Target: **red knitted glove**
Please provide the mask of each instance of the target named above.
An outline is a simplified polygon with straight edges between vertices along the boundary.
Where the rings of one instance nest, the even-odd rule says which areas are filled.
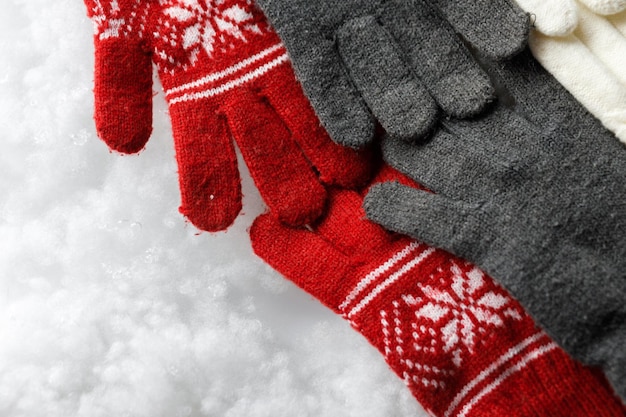
[[[311,230],[288,228],[266,215],[260,216],[251,227],[251,238],[255,252],[275,269],[346,319],[380,351],[389,365],[406,383],[417,400],[432,416],[555,417],[624,416],[624,409],[601,375],[575,362],[535,325],[519,303],[479,269],[441,250],[432,248],[403,236],[391,234],[366,219],[361,207],[362,196],[352,191],[332,190],[327,216]],[[400,179],[399,174],[385,167],[378,180]]]
[[[230,225],[241,209],[241,191],[235,151],[231,137],[235,139],[262,196],[272,212],[284,222],[295,225],[308,223],[320,215],[325,205],[326,193],[320,181],[351,187],[367,178],[368,167],[362,154],[333,144],[325,133],[296,81],[284,48],[252,0],[85,0],[88,12],[95,25],[95,119],[99,135],[111,149],[125,153],[139,152],[150,136],[152,121],[152,61],[156,64],[169,106],[178,165],[182,204],[180,210],[198,228],[209,231],[222,230]]]

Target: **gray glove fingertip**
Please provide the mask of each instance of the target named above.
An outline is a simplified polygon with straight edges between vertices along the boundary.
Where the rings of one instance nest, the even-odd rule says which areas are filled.
[[[372,116],[364,106],[360,99],[350,94],[341,95],[337,94],[330,98],[323,96],[316,100],[313,97],[313,93],[308,95],[319,119],[333,141],[341,145],[356,149],[362,148],[373,141],[375,134],[375,121]],[[320,105],[320,102],[325,104]]]
[[[308,42],[306,48],[294,48],[297,55],[293,60],[294,69],[303,88],[323,126],[336,143],[354,148],[360,148],[371,142],[374,138],[375,126],[375,120],[369,111],[360,94],[351,81],[332,40],[326,39],[319,33],[315,42]]]
[[[407,193],[409,188],[397,182],[386,182],[373,185],[368,192],[363,201],[363,207],[368,218],[369,219],[381,225],[389,230],[414,236],[414,231],[418,216],[410,194]]]
[[[407,2],[396,1],[388,3],[380,17],[381,23],[393,38],[409,68],[418,77],[442,110],[450,116],[461,118],[471,117],[481,112],[494,99],[494,91],[489,78],[472,57],[451,26],[436,9],[426,2],[413,1]]]
[[[458,33],[462,36],[474,47],[490,58],[497,60],[507,59],[516,55],[526,47],[530,28],[530,17],[516,5],[508,0],[430,0],[439,8]]]

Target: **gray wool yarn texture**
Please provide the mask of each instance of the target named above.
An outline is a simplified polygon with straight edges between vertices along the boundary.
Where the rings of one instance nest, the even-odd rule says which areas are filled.
[[[626,149],[526,52],[510,61],[489,64],[496,83],[505,87],[510,100],[501,100],[493,110],[471,120],[442,120],[439,128],[429,140],[413,144],[387,137],[382,144],[385,161],[430,189],[430,193],[391,183],[381,184],[371,189],[364,203],[368,217],[392,230],[408,234],[431,245],[445,249],[478,265],[505,286],[556,341],[576,358],[587,364],[600,366],[622,400],[626,398]]]
[[[506,0],[314,0],[257,0],[286,46],[296,73],[322,124],[336,142],[353,147],[359,147],[373,140],[377,121],[391,136],[406,139],[415,139],[429,134],[442,113],[447,117],[468,117],[478,114],[493,98],[493,88],[486,73],[475,62],[452,28],[442,17],[442,12],[471,45],[493,58],[508,57],[520,51],[526,43],[529,18]]]

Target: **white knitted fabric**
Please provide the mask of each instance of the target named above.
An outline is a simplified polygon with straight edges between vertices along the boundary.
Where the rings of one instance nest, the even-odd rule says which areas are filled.
[[[535,29],[530,38],[530,47],[536,58],[549,71],[593,114],[624,143],[626,143],[626,0],[515,0],[519,6],[532,15]]]

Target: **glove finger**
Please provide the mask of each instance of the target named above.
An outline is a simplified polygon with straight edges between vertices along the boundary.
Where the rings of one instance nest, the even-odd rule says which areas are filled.
[[[600,62],[604,64],[611,73],[626,87],[626,45],[626,37],[621,33],[606,19],[595,14],[584,8],[580,9],[580,22],[575,34],[578,39],[587,47]]]
[[[389,34],[378,24],[373,16],[366,16],[346,21],[337,31],[337,47],[353,81],[371,110],[388,134],[405,139],[410,140],[424,136],[431,130],[437,118],[437,107],[428,92],[414,76],[400,57]]]
[[[493,100],[493,90],[489,78],[471,56],[454,31],[433,8],[424,3],[396,1],[390,3],[380,17],[382,24],[394,38],[413,72],[417,75],[440,107],[449,115],[461,118],[472,116],[482,111],[487,104]]]
[[[374,121],[359,93],[351,82],[336,50],[334,41],[324,37],[320,32],[316,36],[312,35],[301,40],[304,44],[289,50],[293,57],[293,65],[299,80],[305,92],[322,123],[334,141],[345,146],[359,148],[372,141],[374,137]]]
[[[626,9],[626,0],[578,0],[582,3],[588,7],[592,12],[602,15],[609,15],[618,13]]]
[[[488,250],[490,239],[487,228],[481,226],[479,205],[467,203],[459,200],[453,200],[443,196],[408,187],[396,182],[388,182],[375,185],[371,187],[363,202],[365,212],[368,218],[389,230],[406,234],[431,246],[441,248],[463,258],[473,261],[481,260],[481,254]]]
[[[253,251],[268,264],[298,286],[316,298],[336,312],[342,299],[342,295],[345,291],[341,291],[350,267],[350,263],[347,257],[318,235],[306,229],[290,228],[281,223],[274,217],[266,213],[258,217],[251,226],[250,234]]]
[[[523,11],[514,6],[509,0],[432,0],[455,28],[472,46],[491,58],[498,60],[508,58],[518,53],[525,47],[529,31],[529,18]]]
[[[152,128],[152,64],[150,54],[145,52],[141,42],[136,40],[114,38],[95,41],[95,69],[94,86],[95,108],[94,117],[99,137],[113,150],[124,153],[134,153],[140,151],[148,141]]]
[[[233,144],[225,122],[216,115],[215,109],[199,106],[192,102],[182,102],[170,103],[170,109],[176,153],[182,202],[180,212],[188,218],[199,229],[207,231],[222,231],[232,224],[241,209],[241,188],[236,156]]]
[[[221,108],[226,116],[230,128],[253,179],[270,211],[282,221],[290,225],[303,225],[311,222],[321,215],[325,206],[326,192],[309,163],[304,157],[289,131],[274,109],[254,93],[246,89],[241,89]]]
[[[358,92],[351,82],[337,55],[333,42],[320,38],[317,47],[310,47],[311,55],[304,58],[308,64],[298,72],[299,78],[311,102],[324,126],[334,140],[341,145],[357,148],[361,147],[371,142],[374,136],[374,121]]]
[[[326,15],[327,2],[311,2],[305,7],[300,7],[300,3],[288,1],[259,0],[258,3],[275,27],[289,53],[297,77],[320,120],[333,140],[341,145],[358,148],[374,140],[375,122],[357,90],[352,84],[337,52],[335,42],[329,28],[325,24],[335,25],[320,18]],[[337,11],[351,6],[340,2],[332,6]]]
[[[532,16],[534,28],[546,35],[551,36],[565,36],[571,34],[575,29],[578,24],[579,18],[579,8],[576,0],[562,0],[556,1],[534,0],[514,0],[518,5]]]
[[[269,81],[262,89],[262,93],[278,113],[291,132],[294,139],[317,171],[321,181],[328,185],[336,185],[349,188],[354,188],[364,185],[371,175],[373,164],[372,152],[366,149],[358,150],[339,145],[332,141],[322,126],[296,80],[291,68],[286,65],[276,69]]]

